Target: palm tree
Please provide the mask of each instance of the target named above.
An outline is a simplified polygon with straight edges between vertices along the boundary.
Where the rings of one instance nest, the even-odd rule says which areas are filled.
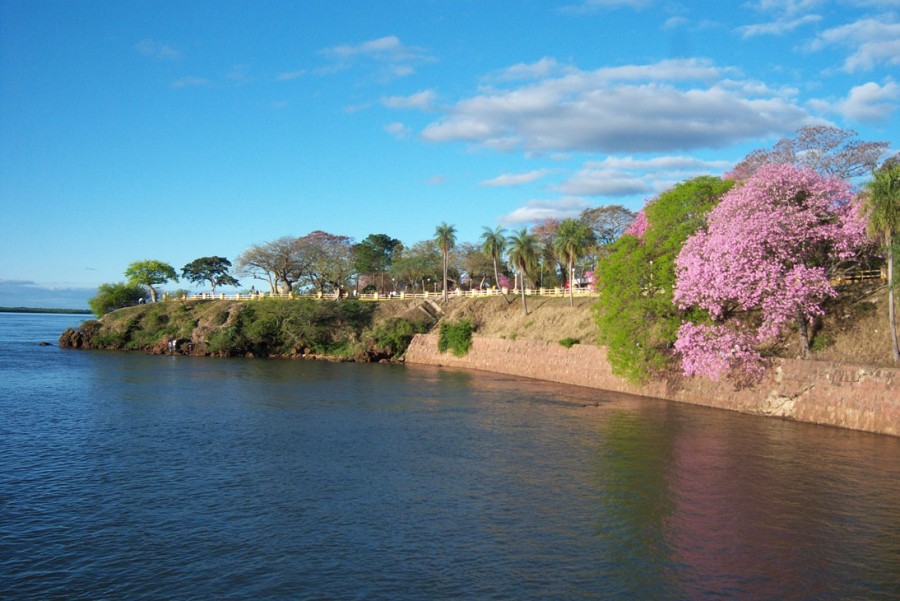
[[[866,184],[864,195],[866,211],[869,217],[868,229],[870,237],[881,241],[886,251],[888,287],[888,314],[892,343],[893,362],[900,362],[900,348],[895,320],[893,285],[894,275],[893,239],[900,231],[900,165],[890,165],[886,164],[872,174],[875,178]]]
[[[567,264],[567,277],[569,281],[570,301],[570,306],[574,306],[574,264],[586,252],[593,242],[594,238],[592,230],[583,222],[573,218],[562,220],[557,229],[553,244],[555,253],[558,259]]]
[[[498,266],[498,261],[502,256],[506,248],[507,241],[504,235],[505,230],[499,226],[493,230],[488,227],[483,227],[484,231],[481,235],[482,244],[481,249],[483,253],[492,259],[495,276],[495,282],[498,289],[500,289]]]
[[[532,268],[536,265],[539,252],[537,239],[534,235],[529,233],[524,228],[511,236],[509,240],[510,247],[509,256],[510,261],[514,264],[521,275],[522,279],[522,285],[521,290],[524,313],[528,316],[528,312],[525,294],[525,281],[528,270]]]
[[[434,240],[443,256],[443,302],[447,302],[448,298],[447,285],[448,280],[449,254],[456,241],[456,231],[454,226],[446,224],[446,222],[442,222],[435,230],[435,236]]]

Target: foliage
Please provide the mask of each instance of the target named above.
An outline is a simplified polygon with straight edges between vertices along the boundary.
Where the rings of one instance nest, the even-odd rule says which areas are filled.
[[[492,272],[492,262],[490,258],[484,254],[481,247],[475,244],[467,242],[464,242],[457,245],[452,255],[452,262],[458,266],[460,270],[460,274],[459,283],[472,288],[478,287],[480,283],[488,279]]]
[[[442,354],[450,350],[453,355],[458,357],[462,357],[469,351],[472,341],[472,335],[474,331],[474,326],[471,320],[467,319],[462,319],[456,322],[442,321],[439,326],[438,349]]]
[[[559,340],[559,344],[568,349],[575,345],[580,343],[580,339],[571,337],[567,337]]]
[[[182,278],[195,283],[208,282],[211,286],[211,291],[214,296],[216,286],[238,286],[240,282],[228,273],[232,265],[227,258],[215,256],[209,256],[196,259],[182,268]]]
[[[257,279],[265,281],[269,284],[270,291],[274,293],[282,291],[289,293],[293,290],[294,285],[309,273],[310,265],[309,256],[303,252],[304,248],[297,237],[285,236],[270,242],[252,246],[239,255],[236,261],[236,272]]]
[[[338,301],[318,301],[302,299],[290,302],[267,300],[243,304],[232,325],[218,330],[208,337],[208,349],[211,353],[226,355],[245,355],[249,353],[259,356],[289,354],[296,354],[309,350],[318,353],[325,353],[344,345],[350,339],[359,337],[361,331],[371,323],[375,308],[373,304],[350,300]]]
[[[88,300],[88,304],[92,311],[98,318],[113,310],[137,304],[148,299],[147,291],[139,285],[120,282],[118,283],[104,283],[99,286],[96,295]]]
[[[390,271],[391,275],[404,285],[408,285],[414,289],[419,285],[424,292],[427,280],[438,281],[442,268],[442,258],[433,240],[419,241],[411,247],[402,249],[400,256],[393,259]]]
[[[671,361],[671,346],[675,341],[678,328],[684,319],[695,319],[693,315],[679,310],[672,304],[672,288],[675,282],[674,261],[686,239],[705,224],[706,215],[734,183],[703,175],[679,184],[648,203],[638,216],[631,229],[610,247],[610,254],[600,259],[594,274],[599,297],[595,307],[595,319],[599,327],[600,342],[608,346],[608,357],[614,373],[636,381],[644,380],[652,373],[665,370]],[[634,224],[643,223],[645,227],[635,229]]]
[[[500,280],[498,266],[498,262],[501,261],[507,245],[507,241],[505,237],[505,230],[499,226],[493,230],[485,226],[480,237],[481,241],[481,251],[492,261],[495,278],[495,284],[499,289],[500,285]]]
[[[527,276],[529,271],[534,269],[537,263],[539,250],[538,242],[536,237],[523,228],[518,232],[514,233],[509,240],[510,247],[509,252],[509,258],[520,274],[522,279],[521,294],[524,314],[527,315],[528,313],[525,291]]]
[[[810,169],[819,173],[845,179],[861,176],[875,168],[880,156],[890,147],[888,142],[864,142],[856,139],[857,132],[823,125],[802,127],[791,136],[779,140],[772,149],[757,149],[744,158],[726,177],[740,181],[745,181],[765,165],[789,164]]]
[[[536,263],[540,262],[542,272],[547,268],[546,274],[543,278],[544,282],[547,287],[561,286],[566,281],[565,265],[558,262],[554,249],[554,241],[561,221],[553,218],[547,218],[532,227],[531,232],[535,238],[537,254]]]
[[[348,284],[353,267],[352,239],[346,236],[331,234],[320,230],[316,230],[298,240],[299,253],[303,256],[308,267],[307,275],[309,280],[318,291],[323,292],[335,291],[339,293]]]
[[[449,254],[456,242],[456,228],[452,225],[448,225],[445,221],[435,228],[434,241],[441,253],[443,258],[443,300],[445,303],[448,299],[448,291],[447,287],[449,263]]]
[[[789,323],[796,321],[801,327],[801,342],[808,353],[807,322],[823,314],[822,301],[836,294],[829,281],[829,272],[842,261],[852,257],[864,244],[864,220],[845,180],[823,176],[811,170],[790,165],[764,165],[741,186],[730,191],[708,217],[708,227],[688,238],[676,261],[677,281],[673,300],[682,310],[695,307],[707,312],[714,323],[710,325],[683,324],[675,344],[686,375],[702,375],[716,379],[729,372],[752,379],[761,373],[760,345],[773,343]]]
[[[891,334],[892,356],[895,363],[900,362],[900,345],[898,339],[895,312],[894,288],[895,284],[895,256],[894,249],[900,233],[900,161],[897,160],[900,155],[895,155],[873,174],[873,179],[867,183],[863,192],[864,210],[868,217],[868,232],[870,237],[880,242],[887,261],[888,293],[888,327]]]
[[[131,263],[126,269],[124,274],[130,283],[146,286],[149,290],[152,302],[157,302],[158,298],[158,293],[155,286],[166,282],[170,280],[178,281],[177,275],[173,267],[166,263],[155,260],[144,260]]]
[[[370,336],[371,344],[375,352],[394,358],[401,356],[406,350],[416,333],[425,333],[428,329],[428,325],[421,321],[414,321],[401,317],[392,317],[380,323],[372,332]]]
[[[554,251],[557,257],[566,263],[567,268],[566,272],[570,297],[570,306],[574,306],[574,290],[575,284],[574,277],[575,265],[579,258],[584,254],[594,241],[593,231],[585,224],[578,220],[569,218],[562,221],[558,227],[554,241]]]
[[[380,274],[381,278],[379,290],[384,293],[384,275],[391,265],[395,257],[399,255],[402,248],[402,242],[385,234],[371,234],[353,247],[353,266],[358,274]]]
[[[620,205],[606,205],[587,209],[580,214],[579,220],[589,227],[593,233],[593,245],[594,257],[592,263],[595,264],[599,257],[608,254],[609,246],[621,237],[628,229],[635,220],[636,213]]]

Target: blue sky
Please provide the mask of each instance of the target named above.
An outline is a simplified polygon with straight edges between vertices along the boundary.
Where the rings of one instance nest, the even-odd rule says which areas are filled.
[[[540,218],[574,216],[587,207],[619,203],[633,209],[674,183],[701,174],[721,174],[748,153],[808,124],[827,123],[858,131],[862,139],[900,143],[900,0],[752,0],[745,2],[642,0],[467,0],[172,2],[0,0],[0,306],[83,306],[101,282],[121,281],[126,264],[143,258],[163,260],[178,268],[200,256],[219,255],[233,259],[250,245],[318,229],[359,239],[383,232],[410,244],[431,237],[440,221],[456,225],[460,241],[476,241],[483,226],[523,227]]]

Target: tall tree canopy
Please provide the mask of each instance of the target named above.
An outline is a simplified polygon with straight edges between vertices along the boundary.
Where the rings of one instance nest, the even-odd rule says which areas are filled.
[[[392,264],[395,255],[399,255],[402,245],[401,241],[384,234],[371,234],[353,247],[354,257],[354,267],[358,274],[365,274],[380,275],[380,289],[383,293],[385,288],[384,281],[385,274]]]
[[[456,243],[456,230],[453,225],[449,225],[444,221],[435,229],[434,240],[442,254],[443,260],[443,301],[447,303],[448,297],[448,292],[447,287],[450,251]]]
[[[800,325],[802,351],[808,354],[807,322],[823,314],[822,301],[836,294],[829,281],[830,270],[865,246],[865,221],[846,181],[790,165],[765,165],[743,184],[730,191],[708,216],[708,226],[687,239],[676,261],[677,280],[673,301],[682,309],[697,307],[708,313],[712,324],[686,323],[680,327],[676,344],[685,374],[718,378],[727,373],[740,378],[755,379],[763,368],[759,347],[775,341],[790,322]]]
[[[295,284],[308,275],[310,267],[310,256],[304,252],[304,246],[297,237],[284,236],[273,241],[252,246],[245,251],[236,260],[236,271],[241,274],[245,274],[257,279],[268,281],[272,293],[282,291],[288,293],[292,291]]]
[[[608,358],[615,374],[637,381],[645,379],[653,373],[667,369],[671,360],[671,347],[681,322],[691,317],[672,304],[672,289],[675,282],[674,261],[686,239],[706,223],[706,215],[735,183],[708,176],[702,176],[679,184],[647,203],[629,230],[611,246],[609,255],[600,259],[594,276],[599,296],[595,309],[595,318],[599,327],[600,341],[608,347]]]
[[[900,362],[900,348],[895,317],[894,278],[894,242],[900,231],[900,155],[895,155],[873,174],[873,179],[866,184],[863,194],[864,207],[868,217],[868,230],[870,237],[879,241],[887,261],[888,291],[888,318],[891,337],[892,356],[895,363]]]
[[[889,142],[867,142],[856,139],[858,132],[822,125],[801,128],[791,136],[781,139],[770,149],[758,149],[752,152],[739,163],[727,177],[741,181],[748,179],[764,165],[789,164],[807,168],[824,175],[829,175],[847,180],[867,174],[877,166],[880,158],[889,147]]]
[[[499,290],[500,286],[498,263],[502,258],[507,246],[507,241],[505,237],[505,231],[502,227],[498,226],[494,229],[485,226],[480,237],[481,241],[481,251],[492,260],[494,274],[495,276],[495,284]]]
[[[158,298],[158,292],[155,286],[165,283],[170,280],[178,281],[177,275],[173,267],[166,263],[156,260],[144,260],[134,262],[128,265],[124,274],[130,283],[146,286],[149,290],[152,302],[157,302]]]
[[[528,311],[525,291],[528,272],[533,270],[537,264],[540,251],[540,246],[537,237],[523,228],[519,231],[514,233],[509,239],[509,258],[521,276],[521,295],[524,314],[527,315]]]
[[[566,277],[569,286],[570,306],[574,306],[575,268],[575,264],[587,251],[595,239],[592,230],[582,221],[570,218],[562,221],[557,229],[554,241],[554,251],[557,257],[567,265]]]
[[[240,282],[228,273],[232,265],[227,258],[216,256],[197,258],[183,267],[182,272],[182,278],[195,283],[208,282],[211,286],[211,291],[214,296],[216,286],[238,286]]]

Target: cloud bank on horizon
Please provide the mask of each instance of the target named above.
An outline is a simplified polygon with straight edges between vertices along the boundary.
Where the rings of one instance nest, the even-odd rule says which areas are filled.
[[[900,48],[900,0],[761,0],[696,7],[666,0],[595,0],[521,3],[500,0],[489,7],[416,3],[347,4],[312,1],[300,8],[289,3],[194,3],[189,11],[167,2],[105,11],[91,5],[13,2],[0,5],[0,78],[5,102],[0,106],[0,199],[6,236],[0,243],[0,277],[12,281],[74,281],[76,288],[119,279],[126,263],[150,256],[179,266],[201,255],[236,255],[251,244],[318,229],[355,236],[384,232],[410,243],[430,237],[437,222],[455,223],[462,239],[475,239],[484,224],[522,227],[541,219],[570,217],[601,203],[635,207],[676,183],[701,174],[721,174],[748,153],[806,125],[827,124],[858,130],[863,139],[888,141],[897,152]],[[50,23],[57,23],[61,34],[50,39]],[[98,265],[90,274],[75,266]]]

